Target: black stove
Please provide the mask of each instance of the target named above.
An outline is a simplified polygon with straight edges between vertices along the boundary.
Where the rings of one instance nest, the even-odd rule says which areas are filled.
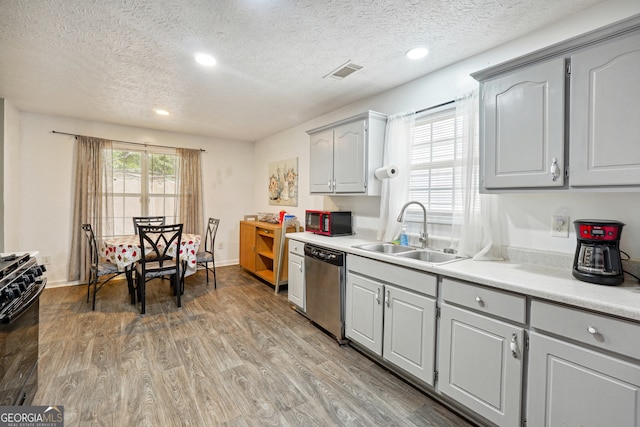
[[[38,352],[39,317],[39,298],[46,285],[46,279],[43,275],[46,270],[44,266],[38,264],[36,259],[27,254],[21,255],[11,255],[0,257],[0,406],[30,405],[37,390],[38,382],[37,372]]]

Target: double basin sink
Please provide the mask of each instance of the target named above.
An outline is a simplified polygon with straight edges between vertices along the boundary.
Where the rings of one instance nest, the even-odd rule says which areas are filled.
[[[396,257],[407,258],[416,260],[435,265],[443,264],[454,261],[464,259],[464,258],[451,253],[446,253],[428,249],[419,249],[411,247],[397,245],[390,243],[372,243],[352,246],[355,248],[387,255],[391,255]]]

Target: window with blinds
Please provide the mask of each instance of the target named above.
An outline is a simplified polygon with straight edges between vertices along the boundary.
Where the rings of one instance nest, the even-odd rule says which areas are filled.
[[[461,132],[462,118],[456,118],[456,109],[449,106],[447,109],[424,115],[416,119],[412,146],[409,200],[421,201],[427,209],[428,220],[429,224],[451,225],[454,209],[461,209],[460,172],[461,148],[455,141]],[[406,218],[410,221],[422,221],[422,211],[412,206]]]

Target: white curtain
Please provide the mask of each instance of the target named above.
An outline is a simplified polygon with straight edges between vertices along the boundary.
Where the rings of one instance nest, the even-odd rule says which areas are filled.
[[[411,148],[415,123],[415,112],[392,115],[388,118],[383,153],[383,166],[394,165],[398,168],[398,174],[395,178],[382,180],[380,208],[380,221],[376,239],[389,242],[398,236],[401,226],[396,220],[402,205],[408,201],[409,191]]]
[[[495,195],[479,194],[479,106],[478,91],[476,90],[456,100],[456,115],[457,125],[456,152],[461,154],[460,168],[454,176],[462,183],[458,188],[461,196],[456,197],[456,202],[463,208],[454,210],[452,233],[452,246],[456,248],[459,254],[479,260],[502,260],[499,245],[499,227]]]

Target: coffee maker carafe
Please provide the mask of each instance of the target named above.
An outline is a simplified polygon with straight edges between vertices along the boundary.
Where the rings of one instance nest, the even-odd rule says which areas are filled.
[[[619,247],[621,231],[624,224],[618,221],[606,220],[574,220],[576,230],[577,244],[573,267],[573,276],[580,280],[591,283],[605,285],[618,285],[624,281],[624,276]]]

